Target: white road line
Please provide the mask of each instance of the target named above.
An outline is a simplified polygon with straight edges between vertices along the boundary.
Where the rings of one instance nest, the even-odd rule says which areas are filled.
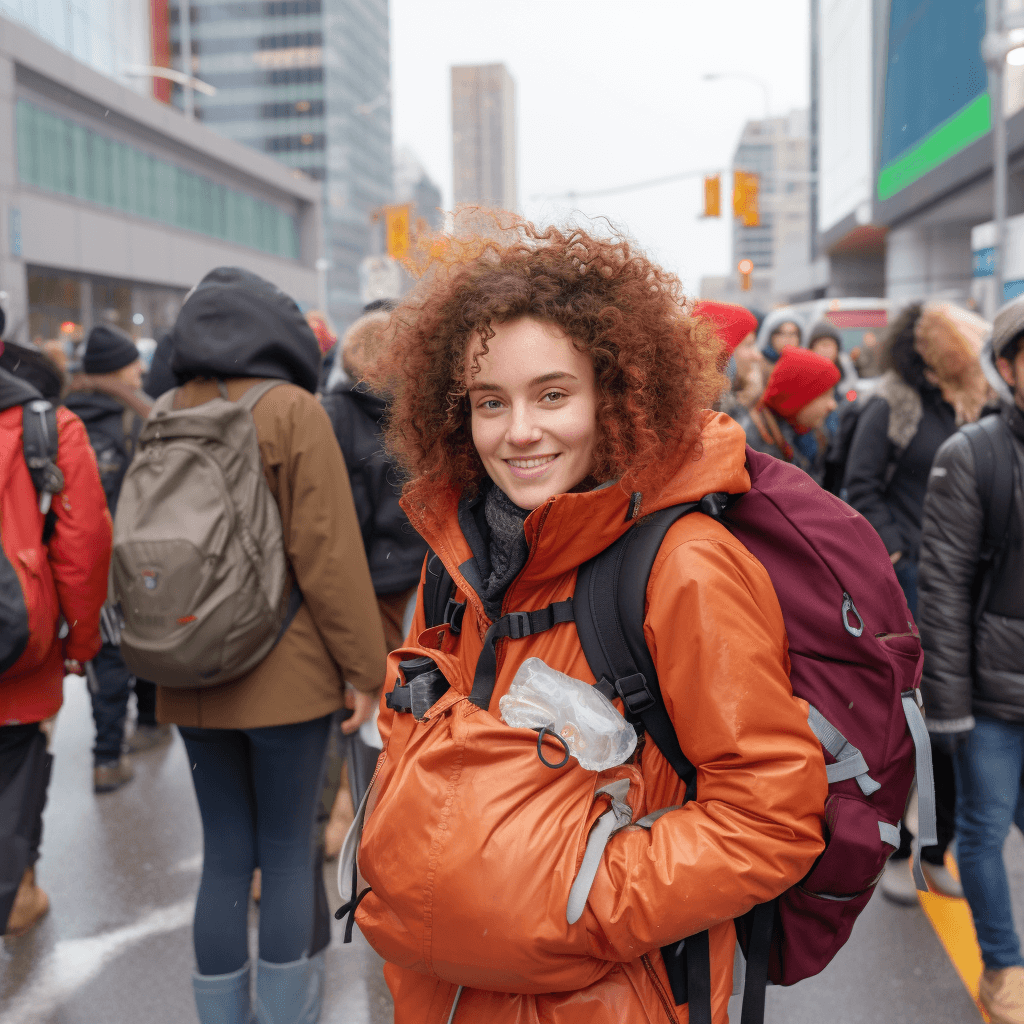
[[[150,936],[184,927],[192,921],[195,900],[187,899],[173,905],[149,911],[134,923],[90,937],[58,941],[33,975],[26,988],[9,1005],[4,1017],[4,1024],[34,1024],[48,1017],[76,991],[98,976],[106,963],[130,946]]]

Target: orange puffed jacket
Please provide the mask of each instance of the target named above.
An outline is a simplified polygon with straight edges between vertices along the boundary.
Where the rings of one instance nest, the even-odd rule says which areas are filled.
[[[828,787],[820,745],[807,724],[807,704],[792,695],[785,628],[776,596],[764,567],[720,524],[697,512],[673,524],[650,573],[644,631],[659,673],[661,690],[683,751],[698,770],[696,799],[658,819],[650,830],[632,827],[615,834],[605,851],[583,918],[594,956],[612,965],[584,989],[541,994],[462,989],[455,1024],[610,1024],[688,1021],[687,1007],[675,1007],[658,947],[710,928],[714,1022],[725,1022],[732,985],[736,917],[783,892],[807,874],[823,847],[823,811]],[[572,596],[578,568],[632,527],[630,496],[615,485],[592,491],[557,495],[530,513],[525,525],[530,557],[504,597],[503,611],[541,609]],[[468,695],[489,620],[477,595],[458,568],[473,555],[457,521],[458,489],[449,483],[419,507],[406,507],[411,521],[444,562],[468,604],[459,637],[445,637],[425,628],[421,602],[405,648],[389,660],[386,693],[398,676],[397,659],[444,650],[444,668],[453,689]],[[721,491],[739,494],[748,490],[743,431],[727,415],[704,414],[700,446],[667,468],[661,491],[643,496],[639,515]],[[583,681],[594,682],[572,622],[523,639],[498,641],[496,682],[489,709],[494,716],[520,665],[531,656]],[[383,972],[394,998],[396,1024],[446,1024],[455,1001],[456,984],[387,962]],[[653,743],[644,745],[640,764],[648,810],[683,804],[682,783]],[[386,934],[390,919],[385,907],[416,899],[425,882],[398,871],[358,911],[378,935]],[[492,907],[481,906],[481,930],[500,913],[565,916],[565,902],[521,908],[507,890]],[[382,699],[380,725],[385,748],[378,771],[385,774],[388,742],[398,723]],[[486,836],[460,833],[437,842],[484,845]],[[401,861],[402,821],[394,821],[389,836]],[[434,799],[445,802],[448,774],[438,770]],[[388,813],[384,795],[369,817]]]
[[[100,648],[99,613],[107,595],[112,525],[93,450],[81,419],[65,407],[56,410],[59,443],[56,463],[64,476],[64,489],[52,498],[56,521],[49,543],[42,543],[44,519],[38,508],[38,499],[24,459],[22,443],[22,408],[18,406],[0,412],[0,480],[8,481],[0,498],[0,518],[17,517],[24,526],[19,536],[39,536],[39,544],[9,553],[27,598],[52,628],[62,613],[68,624],[68,635],[60,640],[56,628],[39,629],[36,639],[46,637],[48,648],[37,651],[32,639],[22,657],[0,677],[0,725],[39,722],[57,713],[63,701],[64,658],[88,662]]]

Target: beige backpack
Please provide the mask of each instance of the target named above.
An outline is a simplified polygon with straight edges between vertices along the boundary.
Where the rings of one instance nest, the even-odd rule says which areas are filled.
[[[271,380],[254,385],[238,402],[231,402],[221,381],[221,396],[193,408],[173,409],[175,390],[159,398],[139,436],[137,453],[124,479],[115,516],[111,570],[112,597],[120,602],[124,621],[120,649],[129,668],[139,677],[170,687],[208,687],[239,678],[260,664],[284,632],[302,601],[297,586],[284,604],[287,565],[279,510],[265,479],[252,410],[260,399],[283,381]]]

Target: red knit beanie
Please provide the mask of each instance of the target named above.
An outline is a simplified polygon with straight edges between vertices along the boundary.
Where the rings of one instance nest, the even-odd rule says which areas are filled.
[[[757,319],[751,312],[742,306],[708,301],[695,302],[692,315],[708,319],[714,326],[722,344],[724,354],[728,356],[733,352],[748,334],[757,330]]]
[[[773,411],[790,422],[801,409],[838,384],[841,377],[840,371],[830,360],[806,349],[790,345],[783,350],[769,379],[761,401]]]

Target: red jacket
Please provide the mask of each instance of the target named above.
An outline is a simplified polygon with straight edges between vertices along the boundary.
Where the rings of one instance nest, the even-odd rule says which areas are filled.
[[[44,520],[22,451],[22,410],[20,406],[0,412],[0,481],[5,481],[0,498],[0,523],[12,524],[11,535],[40,538],[36,545],[26,545],[13,552],[5,542],[5,551],[17,571],[30,613],[33,636],[18,662],[0,677],[0,725],[37,722],[56,714],[62,704],[65,657],[84,662],[92,658],[100,648],[99,611],[106,598],[112,526],[92,447],[80,418],[65,408],[57,409],[59,444],[56,463],[65,476],[64,490],[52,499],[57,521],[48,545],[42,543]],[[70,628],[65,640],[58,639],[56,626],[62,613]]]

